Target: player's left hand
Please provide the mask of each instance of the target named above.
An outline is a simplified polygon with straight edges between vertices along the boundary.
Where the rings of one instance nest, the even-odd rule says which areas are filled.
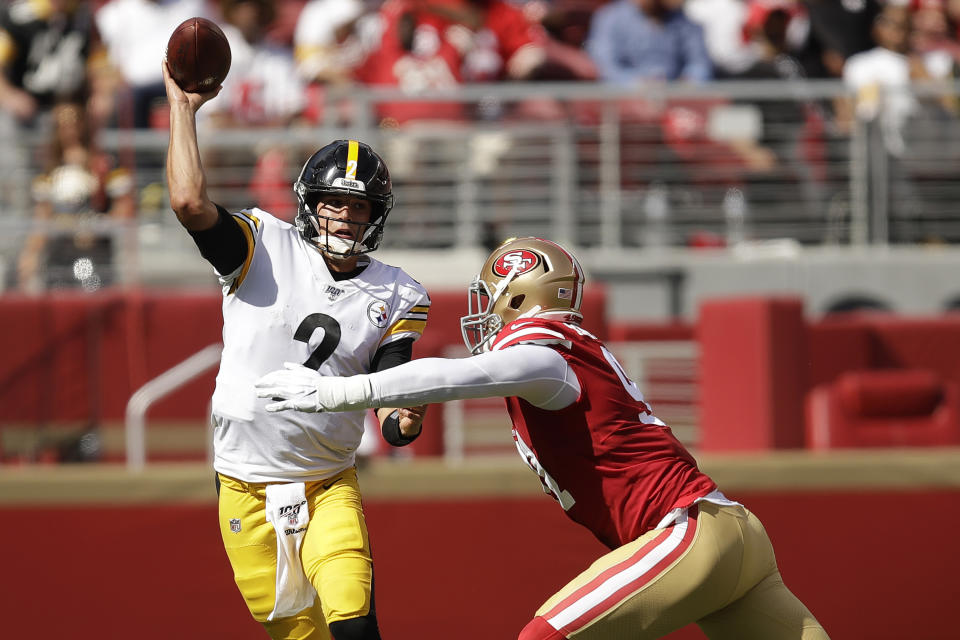
[[[402,408],[398,409],[399,427],[401,435],[408,437],[416,437],[420,433],[427,408],[427,404],[414,407]]]
[[[257,396],[263,398],[271,398],[275,401],[266,405],[265,409],[269,412],[277,412],[291,409],[306,412],[320,412],[324,409],[318,406],[317,397],[317,388],[324,377],[314,370],[299,364],[289,362],[284,364],[284,369],[272,371],[261,377],[255,384],[257,391]]]

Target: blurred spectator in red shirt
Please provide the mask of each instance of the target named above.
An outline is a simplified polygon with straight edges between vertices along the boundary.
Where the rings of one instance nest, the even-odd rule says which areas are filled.
[[[377,14],[380,42],[358,68],[357,78],[367,85],[398,87],[407,93],[416,95],[426,90],[450,90],[458,86],[462,80],[461,71],[462,54],[448,36],[447,28],[456,26],[434,14],[421,9],[422,3],[411,0],[387,0]],[[381,125],[392,126],[419,119],[461,121],[465,116],[464,106],[459,103],[427,102],[382,103],[377,111]]]
[[[555,43],[541,26],[527,18],[522,10],[502,0],[388,0],[379,12],[381,43],[360,67],[359,79],[370,85],[397,86],[412,94],[426,90],[452,89],[466,82],[488,82],[565,77],[593,78],[594,68],[586,56],[567,45]],[[462,103],[404,103],[382,104],[381,121],[394,124],[416,119],[461,120],[470,114]],[[478,115],[482,117],[496,117],[500,112],[495,109]],[[555,111],[540,109],[540,115]]]

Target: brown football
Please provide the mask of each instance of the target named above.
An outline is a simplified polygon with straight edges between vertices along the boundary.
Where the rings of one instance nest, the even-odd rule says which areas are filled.
[[[193,17],[180,24],[171,35],[167,45],[166,58],[172,77],[184,91],[202,93],[216,89],[226,77],[231,65],[231,52],[228,40],[218,25],[210,20],[200,17]]]

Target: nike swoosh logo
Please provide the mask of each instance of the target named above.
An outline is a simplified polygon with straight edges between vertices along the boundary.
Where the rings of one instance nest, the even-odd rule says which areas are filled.
[[[343,477],[338,477],[328,482],[321,484],[322,489],[325,491],[330,489],[334,485],[341,481]]]

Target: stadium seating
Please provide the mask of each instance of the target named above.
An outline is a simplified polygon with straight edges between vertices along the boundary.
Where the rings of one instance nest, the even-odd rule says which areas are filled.
[[[828,449],[851,447],[958,445],[960,436],[960,317],[907,318],[887,313],[859,313],[813,321],[804,317],[801,299],[756,297],[707,301],[702,307],[697,332],[701,350],[700,377],[701,447],[710,450],[756,450],[792,448]],[[737,375],[729,375],[734,365]]]
[[[960,393],[956,382],[946,380],[929,370],[906,369],[898,370],[853,371],[842,374],[835,382],[814,387],[807,395],[806,443],[808,448],[819,450],[837,448],[900,446],[947,446],[960,444]]]

